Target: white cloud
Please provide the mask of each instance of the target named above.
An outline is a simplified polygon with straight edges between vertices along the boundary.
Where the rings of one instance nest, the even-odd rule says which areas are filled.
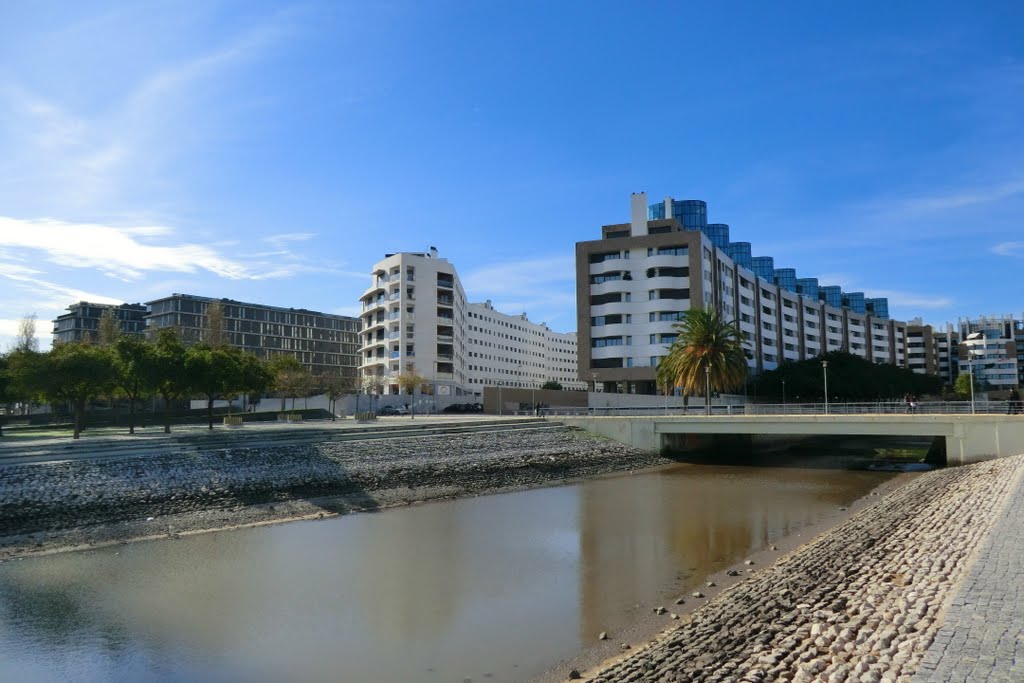
[[[1003,256],[1024,256],[1024,242],[1018,241],[1010,241],[1008,242],[1003,242],[990,248],[990,251],[995,254]]]
[[[191,273],[204,270],[229,279],[262,279],[273,276],[271,272],[255,272],[248,266],[223,256],[208,246],[188,243],[169,245],[147,244],[136,238],[156,235],[169,236],[173,231],[163,227],[132,227],[126,228],[90,223],[72,223],[49,219],[19,219],[0,216],[0,246],[9,250],[26,250],[53,264],[73,268],[96,269],[112,277],[127,281],[138,280],[146,271],[180,272]]]
[[[474,301],[490,299],[497,310],[507,314],[527,313],[532,322],[559,322],[558,328],[575,329],[575,258],[570,255],[491,264],[475,269],[462,278],[469,300]]]

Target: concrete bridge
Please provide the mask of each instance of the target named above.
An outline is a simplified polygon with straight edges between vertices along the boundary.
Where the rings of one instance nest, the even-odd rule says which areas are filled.
[[[670,435],[689,434],[718,435],[811,435],[904,436],[941,437],[945,439],[948,465],[962,465],[1000,457],[1024,454],[1024,416],[1015,415],[871,414],[851,415],[722,415],[700,416],[559,416],[558,421],[646,450],[663,450]]]

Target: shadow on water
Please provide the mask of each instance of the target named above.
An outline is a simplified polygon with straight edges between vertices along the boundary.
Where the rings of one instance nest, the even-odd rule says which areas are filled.
[[[944,467],[946,463],[945,442],[942,437],[864,436],[847,435],[835,436],[720,434],[671,434],[665,436],[664,456],[674,461],[689,464],[860,470],[901,471],[917,471]]]

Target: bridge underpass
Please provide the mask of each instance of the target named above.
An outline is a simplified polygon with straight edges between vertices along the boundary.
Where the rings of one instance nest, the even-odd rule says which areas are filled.
[[[938,415],[890,414],[860,415],[749,415],[675,416],[569,416],[557,418],[563,423],[642,449],[660,451],[665,449],[670,435],[687,434],[847,436],[940,437],[945,439],[947,465],[961,465],[1024,453],[1024,417],[1004,415]]]

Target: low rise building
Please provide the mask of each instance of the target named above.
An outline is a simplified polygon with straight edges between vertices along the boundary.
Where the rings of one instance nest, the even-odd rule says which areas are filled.
[[[293,356],[315,375],[334,374],[355,379],[359,363],[359,319],[303,309],[287,308],[176,293],[166,297],[148,302],[149,312],[145,318],[148,329],[153,330],[169,327],[177,328],[186,342],[198,342],[207,338],[210,328],[208,313],[212,304],[219,303],[223,314],[225,342],[266,360],[282,354]]]
[[[123,334],[142,335],[145,330],[145,316],[148,308],[142,304],[101,304],[82,301],[67,306],[68,313],[60,315],[54,322],[53,335],[55,343],[82,341],[95,341],[98,336],[101,317],[108,312],[116,319]]]

